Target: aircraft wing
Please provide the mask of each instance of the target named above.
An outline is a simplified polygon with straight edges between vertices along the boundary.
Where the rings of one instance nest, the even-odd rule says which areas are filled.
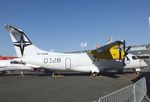
[[[25,66],[26,65],[12,65],[10,66],[0,66],[0,71],[7,71],[20,70],[32,70],[33,68]]]
[[[123,45],[123,42],[119,41],[116,41],[111,43],[96,49],[90,51],[90,54],[94,55],[93,56],[93,57],[101,59],[117,60],[122,59],[124,58],[125,53],[126,52],[121,49]]]
[[[33,68],[22,64],[14,63],[10,62],[13,60],[6,60],[2,61],[1,59],[0,64],[0,71],[7,71],[20,70],[32,70]]]

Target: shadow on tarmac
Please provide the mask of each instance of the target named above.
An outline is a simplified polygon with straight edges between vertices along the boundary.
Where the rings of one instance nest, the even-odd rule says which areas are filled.
[[[91,76],[91,74],[89,73],[75,72],[55,72],[55,75],[61,75],[66,77],[69,76],[67,77],[72,76]],[[101,74],[98,74],[98,76],[104,76],[114,78],[118,78],[121,76],[118,76],[123,74],[119,74],[116,72],[105,72]],[[42,74],[36,74],[39,76],[51,76],[54,74],[50,73],[46,73]],[[124,74],[126,74],[125,72]]]
[[[91,76],[91,74],[89,73],[75,72],[68,71],[68,72],[59,71],[54,73],[55,75],[70,76]],[[114,78],[118,78],[122,75],[131,74],[135,72],[125,72],[121,73],[115,72],[104,72],[100,74],[97,75],[100,76],[104,76]],[[43,73],[35,72],[25,72],[24,75],[40,76],[52,76],[53,74],[53,72],[46,73],[42,72]],[[20,73],[7,73],[5,74],[0,74],[0,76],[18,76],[19,75],[20,77]]]

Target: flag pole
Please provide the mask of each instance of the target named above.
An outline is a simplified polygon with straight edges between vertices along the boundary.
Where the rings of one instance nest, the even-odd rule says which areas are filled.
[[[149,29],[150,27],[150,16],[149,18]]]

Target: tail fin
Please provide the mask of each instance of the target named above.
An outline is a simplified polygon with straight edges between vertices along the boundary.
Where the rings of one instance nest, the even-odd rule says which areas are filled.
[[[15,49],[18,57],[23,57],[33,55],[38,53],[38,51],[42,51],[35,46],[31,44],[33,43],[28,39],[28,38],[23,31],[14,27],[10,25],[6,25],[4,26],[6,30],[10,33],[11,39],[13,43]]]

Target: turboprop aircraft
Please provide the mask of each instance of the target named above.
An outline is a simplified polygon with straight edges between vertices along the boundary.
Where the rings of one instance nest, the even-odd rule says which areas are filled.
[[[141,72],[143,69],[144,68],[148,66],[146,62],[144,60],[140,59],[135,55],[131,54],[128,54],[125,59],[125,64],[123,68],[123,70],[132,70],[136,72],[137,73]]]
[[[123,73],[125,71],[133,71],[137,73],[141,72],[143,68],[147,67],[148,66],[144,60],[138,59],[138,57],[132,54],[127,54],[123,64],[123,66],[117,67],[109,66],[105,67],[102,71],[106,71],[115,70],[119,72],[119,73]],[[106,60],[104,61],[100,61],[102,66],[106,65],[107,63],[111,63],[114,64],[119,62],[116,60],[108,60],[110,61]]]
[[[10,33],[11,39],[15,48],[17,55],[20,58],[15,59],[15,61],[22,63],[34,65],[42,67],[46,69],[53,70],[69,70],[83,72],[87,72],[92,73],[93,76],[97,75],[102,69],[111,67],[114,68],[123,68],[123,67],[125,64],[125,58],[130,47],[126,50],[125,49],[124,42],[118,41],[116,41],[104,46],[87,52],[77,53],[64,53],[50,52],[44,51],[38,48],[34,45],[32,43],[23,31],[14,27],[10,25],[5,25],[6,30]],[[121,46],[123,46],[123,50],[122,48]]]

